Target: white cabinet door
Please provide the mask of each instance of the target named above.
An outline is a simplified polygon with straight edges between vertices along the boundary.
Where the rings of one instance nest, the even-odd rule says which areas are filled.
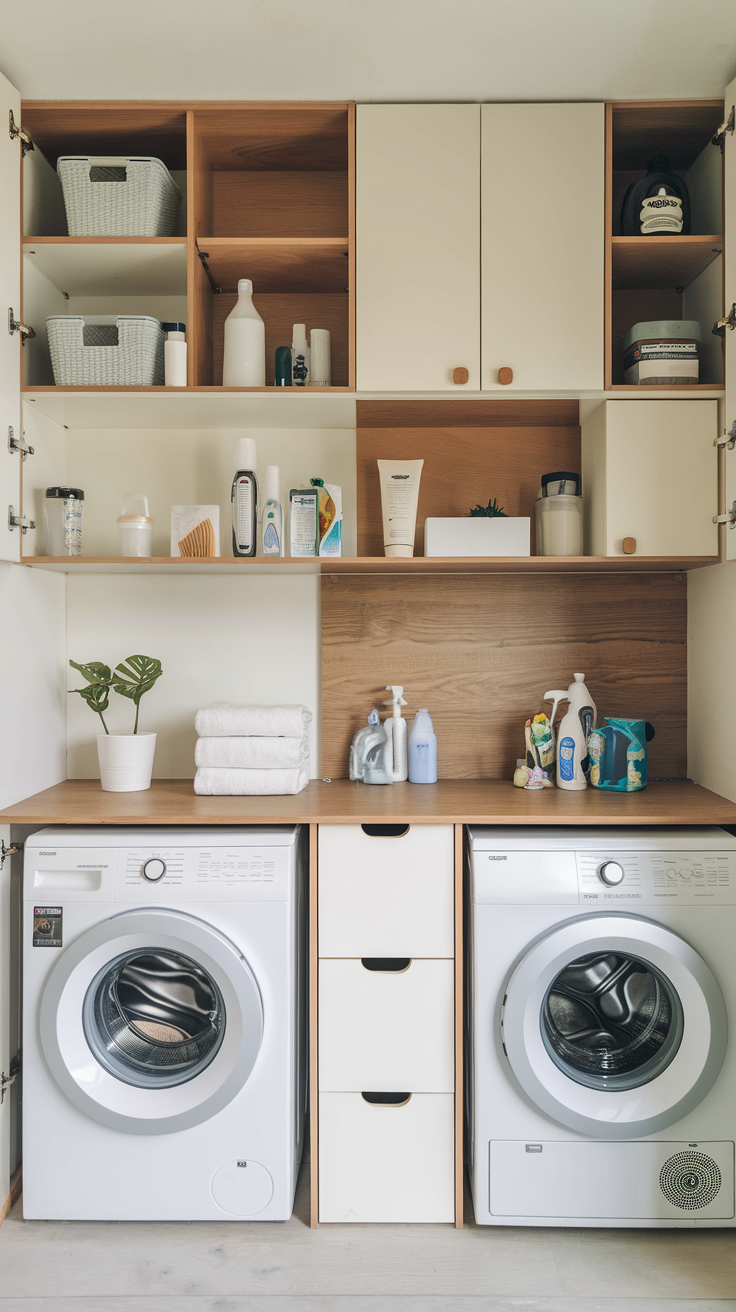
[[[725,305],[727,312],[736,301],[736,133],[726,133],[724,146],[725,164],[724,191],[724,249],[725,275],[724,279]],[[725,428],[730,431],[736,420],[736,329],[725,331]],[[726,452],[725,509],[731,509],[736,501],[736,448]],[[726,560],[736,560],[736,526],[725,530]],[[736,103],[736,79],[726,88],[724,118],[728,117]]]
[[[357,383],[359,390],[478,390],[480,385],[480,208],[479,191],[480,107],[476,105],[365,105],[357,107],[356,148],[356,335]],[[468,369],[468,382],[458,385],[452,380],[455,368]]]
[[[634,539],[636,556],[716,556],[718,547],[717,529],[713,522],[717,500],[717,451],[713,443],[717,432],[718,402],[706,400],[614,400],[602,403],[582,425],[582,480],[585,516],[585,554],[601,556],[624,555],[624,538]]]
[[[11,455],[8,449],[8,435],[11,427],[16,435],[21,435],[20,388],[20,334],[8,332],[8,312],[11,307],[16,317],[20,318],[20,191],[21,149],[17,139],[11,139],[8,126],[11,110],[16,124],[20,124],[20,95],[0,73],[0,193],[2,200],[0,207],[0,560],[20,560],[20,529],[8,530],[8,507],[12,504],[16,513],[20,514],[20,457],[17,452]]]
[[[604,191],[605,171],[604,106],[600,104],[487,104],[481,110],[482,314],[482,386],[483,390],[598,389],[603,388],[604,266]],[[512,369],[513,381],[504,385],[499,382],[499,369]]]

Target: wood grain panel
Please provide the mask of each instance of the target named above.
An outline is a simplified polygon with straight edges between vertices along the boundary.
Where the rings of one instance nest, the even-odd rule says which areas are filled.
[[[186,168],[186,104],[181,102],[151,101],[89,101],[22,101],[22,122],[24,128],[54,166],[59,155],[78,154],[129,156],[133,154],[150,155],[161,158],[168,168],[181,170]]]
[[[672,168],[678,170],[687,170],[708,143],[722,121],[723,99],[672,101],[660,102],[644,101],[613,104],[613,163],[616,170],[645,170],[649,158],[656,154],[666,154]]]
[[[686,778],[686,585],[673,575],[546,577],[499,576],[331,577],[322,579],[322,775],[333,778],[346,777],[350,741],[372,707],[383,703],[386,685],[402,682],[410,715],[424,705],[431,711],[438,740],[439,775],[444,779],[510,779],[516,759],[524,754],[524,720],[544,708],[543,693],[550,688],[567,688],[574,671],[583,671],[601,717],[608,715],[646,718],[654,723],[657,735],[650,747],[650,778]]]
[[[228,170],[241,171],[348,170],[348,102],[235,102],[231,101],[196,105],[198,128],[205,143],[210,167],[217,171]]]
[[[723,239],[717,234],[712,235],[655,237],[617,237],[613,239],[613,289],[674,288],[678,286],[685,287],[722,253]]]
[[[188,345],[187,378],[189,386],[206,386],[212,384],[212,291],[197,251],[196,234],[208,230],[212,222],[212,175],[204,157],[201,136],[197,133],[194,112],[187,111],[187,166],[188,178],[187,201],[188,263],[188,318],[187,331]]]
[[[260,294],[344,293],[348,279],[349,238],[223,238],[203,236],[198,243],[214,279],[223,292],[236,293],[239,278],[249,277]]]
[[[348,231],[348,171],[316,171],[252,171],[248,172],[218,171],[213,174],[213,222],[212,235],[222,237],[309,237],[338,236]]]
[[[579,401],[569,399],[508,399],[504,397],[458,399],[447,400],[441,398],[417,400],[360,400],[356,402],[358,428],[450,428],[496,426],[505,427],[575,427],[579,421]]]
[[[348,330],[349,307],[347,294],[315,294],[254,295],[253,302],[264,320],[266,328],[266,385],[273,385],[274,377],[275,349],[281,345],[291,345],[293,324],[305,322],[308,332],[312,327],[326,328],[331,334],[332,368],[332,386],[348,386],[348,365],[349,353]],[[213,331],[213,382],[217,385],[222,383],[224,321],[235,304],[236,296],[224,294],[212,297]]]
[[[580,425],[565,427],[533,427],[361,428],[359,411],[357,441],[358,556],[383,556],[383,530],[377,459],[424,459],[419,497],[414,551],[417,556],[424,555],[424,522],[426,517],[463,516],[478,503],[486,504],[494,496],[509,516],[530,516],[530,548],[534,550],[534,503],[539,494],[541,475],[557,470],[580,472]]]

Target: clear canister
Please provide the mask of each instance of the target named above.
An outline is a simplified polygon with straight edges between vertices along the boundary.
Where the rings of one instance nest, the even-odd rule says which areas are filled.
[[[84,490],[63,486],[55,486],[46,488],[45,501],[45,515],[47,535],[48,555],[56,557],[82,555],[82,526],[84,502]]]
[[[152,553],[152,535],[154,519],[150,517],[148,499],[145,494],[134,492],[125,495],[122,508],[122,513],[117,520],[119,533],[120,555],[126,557],[150,557]]]
[[[583,496],[565,495],[554,495],[546,497],[539,497],[535,503],[536,517],[536,555],[543,556],[571,557],[582,555],[583,521]]]

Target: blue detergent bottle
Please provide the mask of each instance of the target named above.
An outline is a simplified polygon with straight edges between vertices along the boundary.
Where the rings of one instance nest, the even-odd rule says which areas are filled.
[[[433,730],[432,720],[427,708],[418,710],[412,725],[408,743],[408,776],[411,783],[425,784],[437,782],[437,740]]]

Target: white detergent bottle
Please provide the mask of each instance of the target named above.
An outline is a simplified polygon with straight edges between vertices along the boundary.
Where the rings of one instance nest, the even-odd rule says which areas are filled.
[[[253,284],[250,279],[240,279],[238,283],[238,299],[235,306],[225,321],[224,332],[223,387],[265,386],[265,324],[252,302]]]
[[[393,716],[385,721],[385,727],[392,740],[392,775],[394,782],[406,781],[408,777],[407,730],[406,722],[401,715],[401,707],[408,705],[403,696],[403,686],[390,685],[385,688],[393,694],[392,701],[383,704],[393,706]]]
[[[577,791],[587,788],[587,736],[597,724],[597,710],[584,681],[585,675],[577,672],[567,690],[553,690],[545,693],[544,699],[553,701],[553,708],[549,723],[553,724],[560,700],[568,700],[568,709],[560,724],[557,736],[556,762],[557,766],[557,786],[564,790]]]

